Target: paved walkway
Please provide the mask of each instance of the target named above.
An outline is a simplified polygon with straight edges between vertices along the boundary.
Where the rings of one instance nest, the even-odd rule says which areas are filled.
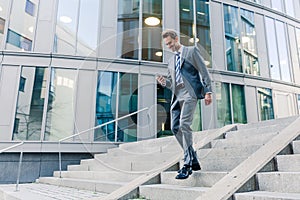
[[[86,200],[92,198],[99,197],[103,197],[107,194],[102,193],[84,190],[75,189],[73,188],[63,187],[45,184],[35,183],[31,183],[33,184],[20,184],[19,187],[19,191],[15,192],[15,184],[0,185],[0,194],[2,197],[1,193],[5,193],[7,198],[4,197],[4,199],[10,199],[31,200],[78,200],[82,199]]]

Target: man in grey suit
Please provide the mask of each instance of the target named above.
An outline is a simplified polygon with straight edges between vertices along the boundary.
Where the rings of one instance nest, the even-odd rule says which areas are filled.
[[[194,46],[190,47],[187,47],[180,44],[177,33],[173,30],[167,30],[162,33],[163,40],[165,44],[174,54],[169,61],[168,66],[168,73],[166,78],[160,75],[155,79],[163,86],[171,89],[173,93],[171,101],[171,129],[177,140],[183,149],[184,153],[184,165],[178,172],[176,179],[187,179],[191,173],[192,175],[192,170],[196,171],[201,169],[197,157],[196,153],[193,147],[192,131],[191,126],[195,109],[198,99],[205,99],[205,105],[209,105],[212,101],[211,88],[211,80],[206,66],[198,48]]]

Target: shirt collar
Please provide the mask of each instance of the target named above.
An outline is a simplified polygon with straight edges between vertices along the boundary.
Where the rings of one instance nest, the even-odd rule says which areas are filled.
[[[180,53],[182,56],[182,52],[184,47],[182,44],[180,48],[177,52],[174,53],[176,54]]]

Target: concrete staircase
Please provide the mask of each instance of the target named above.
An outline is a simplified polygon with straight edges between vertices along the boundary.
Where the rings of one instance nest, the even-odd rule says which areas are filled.
[[[248,157],[272,138],[277,135],[279,131],[283,129],[296,118],[287,118],[285,119],[266,121],[253,124],[239,125],[238,130],[229,132],[225,134],[224,139],[218,139],[211,142],[209,148],[202,149],[198,149],[197,153],[203,170],[194,172],[187,180],[176,180],[175,178],[177,171],[161,172],[161,184],[146,185],[140,186],[140,196],[153,200],[196,199],[202,194],[209,190],[215,184]],[[246,182],[238,191],[234,196],[235,200],[279,199],[283,200],[294,199],[300,199],[300,157],[296,155],[285,155],[288,154],[299,152],[300,141],[293,141],[293,150],[289,146],[282,150],[278,156],[262,168],[258,174]],[[259,188],[268,192],[254,191]],[[271,194],[269,198],[265,198],[267,194]],[[274,198],[277,194],[279,198]]]
[[[82,160],[80,164],[68,166],[68,171],[54,172],[53,177],[40,177],[35,184],[20,184],[20,192],[13,192],[12,185],[6,185],[0,186],[0,199],[76,199],[107,199],[110,194],[129,185],[143,175],[161,171],[161,167],[175,160],[178,155],[182,155],[182,151],[174,137],[161,138],[122,144],[118,148],[108,149],[108,153],[94,155],[94,159]],[[129,199],[136,197],[154,200],[159,199],[168,200],[185,199],[183,200],[195,199],[208,190],[246,159],[296,119],[296,117],[281,119],[243,125],[237,125],[237,130],[229,132],[210,142],[203,148],[196,149],[203,170],[195,172],[186,180],[176,180],[175,177],[182,161],[170,166],[166,169],[120,199]],[[254,199],[300,199],[300,141],[294,141],[292,147],[288,146],[284,149],[271,161],[267,164],[254,176],[245,183],[234,195],[235,200]],[[215,133],[219,129],[197,132],[193,133],[195,145],[202,139]],[[55,191],[66,191],[61,193]]]

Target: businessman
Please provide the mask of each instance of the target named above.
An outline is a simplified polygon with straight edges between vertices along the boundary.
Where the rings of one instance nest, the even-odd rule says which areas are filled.
[[[211,86],[211,80],[206,66],[198,48],[194,46],[190,47],[181,45],[177,33],[173,30],[167,30],[162,33],[162,37],[165,44],[174,54],[168,62],[168,72],[166,78],[160,75],[156,77],[157,81],[163,86],[169,88],[173,93],[171,101],[171,129],[177,140],[183,149],[184,153],[184,165],[178,172],[176,179],[186,179],[191,175],[193,170],[196,171],[201,169],[197,157],[196,153],[193,147],[193,142],[191,125],[193,120],[194,113],[198,99],[204,99],[206,106],[212,103]]]

